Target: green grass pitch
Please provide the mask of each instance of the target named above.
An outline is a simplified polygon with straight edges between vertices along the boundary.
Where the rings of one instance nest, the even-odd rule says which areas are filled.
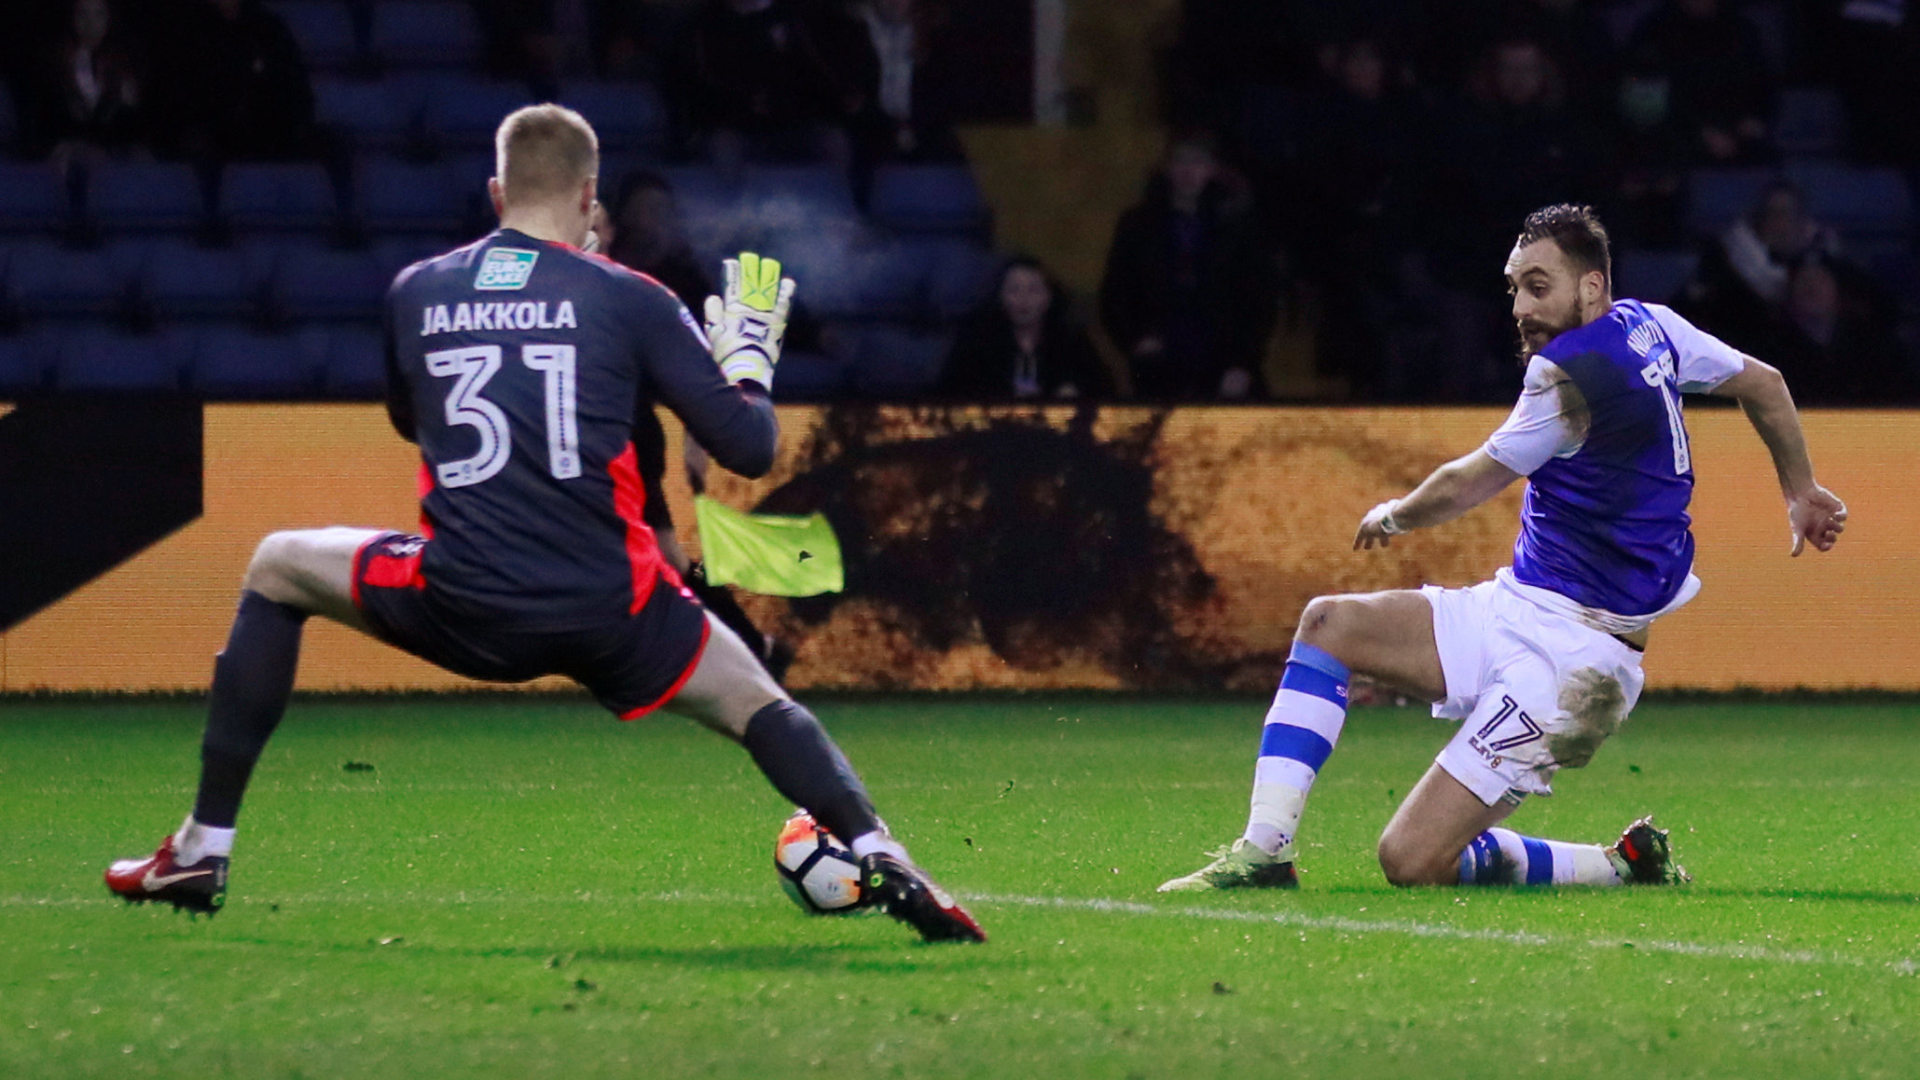
[[[202,711],[196,702],[0,702],[0,1077],[660,1077],[1420,1077],[1910,1077],[1920,1073],[1920,772],[1920,708],[1910,704],[1647,704],[1588,770],[1561,774],[1558,796],[1522,807],[1515,827],[1564,839],[1610,839],[1635,814],[1657,811],[1699,883],[1685,890],[1398,891],[1382,884],[1371,851],[1380,826],[1451,730],[1411,709],[1358,708],[1309,808],[1299,893],[1165,898],[1152,890],[1240,827],[1264,703],[1054,699],[828,701],[819,710],[869,780],[881,809],[926,866],[971,903],[994,938],[986,947],[926,946],[884,917],[807,918],[779,892],[769,856],[785,807],[737,748],[676,719],[613,724],[582,700],[298,701],[262,763],[245,813],[227,910],[210,922],[110,899],[99,880],[110,858],[146,853],[188,808]]]

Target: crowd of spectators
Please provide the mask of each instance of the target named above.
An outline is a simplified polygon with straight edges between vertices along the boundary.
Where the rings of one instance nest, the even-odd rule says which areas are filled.
[[[1794,3],[1782,0],[1380,0],[1331,6],[1279,0],[1185,0],[1180,37],[1164,62],[1170,122],[1222,132],[1225,158],[1248,175],[1261,222],[1295,285],[1315,291],[1326,313],[1318,334],[1318,367],[1363,400],[1501,400],[1518,379],[1498,271],[1520,218],[1537,206],[1570,200],[1598,207],[1619,251],[1701,251],[1700,277],[1669,299],[1738,345],[1807,369],[1808,392],[1825,400],[1875,400],[1912,391],[1914,308],[1911,234],[1894,250],[1852,253],[1834,240],[1755,240],[1792,188],[1780,186],[1724,242],[1689,219],[1689,179],[1700,170],[1784,170],[1795,163],[1775,135],[1783,89],[1813,87],[1838,92],[1849,121],[1819,153],[1920,174],[1920,137],[1896,101],[1920,99],[1920,20],[1906,3]],[[1766,279],[1766,292],[1734,298],[1735,267]]]
[[[1264,373],[1281,307],[1319,313],[1312,344],[1319,377],[1356,401],[1495,401],[1511,396],[1518,374],[1498,271],[1518,221],[1536,206],[1569,200],[1598,206],[1619,251],[1698,251],[1698,270],[1664,296],[1707,328],[1788,368],[1807,400],[1855,401],[1914,393],[1915,268],[1910,230],[1863,247],[1813,217],[1803,188],[1775,182],[1723,232],[1689,218],[1689,180],[1701,170],[1781,170],[1793,164],[1775,129],[1783,87],[1828,87],[1846,109],[1835,144],[1813,151],[1920,174],[1920,131],[1894,102],[1920,99],[1920,16],[1900,0],[1373,0],[1332,6],[1288,0],[1184,0],[1178,41],[1164,59],[1167,147],[1137,203],[1114,223],[1098,295],[1076,304],[1039,259],[1009,259],[979,310],[957,327],[946,363],[927,390],[951,397],[1237,401],[1270,397]],[[672,121],[660,159],[729,169],[795,162],[842,170],[861,205],[881,165],[965,160],[954,126],[971,53],[941,0],[470,0],[483,68],[546,99],[579,80],[642,80],[657,88]],[[286,21],[263,0],[17,0],[16,32],[0,35],[0,69],[17,113],[17,154],[77,175],[107,160],[191,161],[202,183],[207,244],[226,242],[217,210],[223,174],[233,162],[319,162],[333,184],[339,246],[365,244],[355,209],[357,146],[317,118],[313,78]],[[607,177],[614,257],[694,292],[707,280],[662,173]],[[351,16],[359,77],[379,78],[375,0],[337,0]],[[821,329],[801,318],[800,339],[815,345]]]

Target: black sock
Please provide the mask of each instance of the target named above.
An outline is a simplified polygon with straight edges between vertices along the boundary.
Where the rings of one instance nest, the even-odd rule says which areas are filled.
[[[817,821],[845,843],[880,827],[868,795],[856,772],[816,718],[806,709],[793,701],[777,701],[762,708],[751,717],[742,740],[757,765],[781,794],[813,815]]]
[[[706,579],[703,565],[697,562],[692,564],[685,581],[707,609],[738,635],[757,659],[764,665],[768,657],[766,638],[757,628],[727,587],[711,584]]]
[[[242,596],[226,648],[217,658],[202,749],[203,769],[193,817],[201,824],[218,828],[234,828],[241,799],[258,758],[283,715],[292,691],[303,625],[308,613],[247,590]]]

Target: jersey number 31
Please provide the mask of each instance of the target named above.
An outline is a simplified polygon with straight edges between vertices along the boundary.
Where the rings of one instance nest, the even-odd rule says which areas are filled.
[[[512,444],[507,415],[496,404],[481,395],[486,385],[499,371],[503,362],[503,349],[495,344],[429,352],[423,357],[430,375],[457,379],[444,404],[448,424],[474,427],[479,435],[479,451],[471,457],[438,465],[435,473],[440,484],[451,489],[482,483],[502,471],[508,460]],[[527,368],[544,373],[544,398],[550,474],[556,479],[575,479],[581,472],[575,404],[575,346],[561,344],[527,344],[520,347],[521,361]]]

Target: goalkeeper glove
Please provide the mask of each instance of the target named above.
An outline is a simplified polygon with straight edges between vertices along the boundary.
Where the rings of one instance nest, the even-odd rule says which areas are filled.
[[[725,259],[723,296],[709,296],[705,303],[706,330],[713,357],[730,383],[752,380],[770,390],[780,353],[795,283],[782,275],[779,261],[744,251],[735,259]]]

